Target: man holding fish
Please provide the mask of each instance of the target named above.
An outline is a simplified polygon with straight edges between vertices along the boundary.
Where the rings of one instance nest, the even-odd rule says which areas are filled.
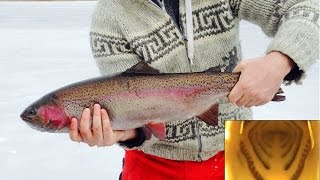
[[[160,140],[153,135],[149,140],[140,128],[129,130],[112,130],[107,112],[98,105],[93,106],[92,128],[90,109],[85,109],[81,118],[79,132],[76,119],[71,120],[70,135],[72,140],[86,143],[90,145],[107,146],[118,143],[126,149],[122,179],[185,179],[223,179],[224,175],[223,151],[224,147],[224,129],[223,121],[230,119],[252,119],[250,107],[263,105],[269,102],[277,92],[283,80],[289,82],[294,81],[298,82],[311,64],[317,58],[319,38],[319,11],[316,4],[310,0],[289,0],[285,1],[261,0],[207,0],[203,1],[195,0],[168,0],[158,1],[154,0],[116,1],[100,0],[97,5],[92,22],[91,37],[92,51],[102,74],[111,74],[123,72],[141,61],[145,62],[162,73],[172,73],[203,72],[212,67],[219,71],[226,72],[241,72],[240,79],[230,93],[227,99],[221,99],[212,109],[213,113],[218,113],[218,124],[214,126],[207,125],[195,117],[188,120],[176,121],[166,123],[166,139]],[[240,61],[239,24],[239,19],[244,19],[259,25],[268,36],[274,37],[267,50],[265,56],[248,60]]]
[[[108,95],[107,100],[120,101],[108,107],[100,102],[94,105],[86,103],[81,117],[73,116],[70,127],[70,138],[74,141],[86,143],[91,146],[109,146],[117,143],[125,148],[124,166],[121,179],[132,179],[224,179],[224,120],[253,119],[250,107],[262,105],[276,99],[282,82],[290,83],[294,81],[299,83],[305,72],[318,56],[319,32],[319,10],[316,3],[310,0],[179,0],[99,0],[93,15],[91,31],[91,40],[92,52],[102,75],[118,74],[127,71],[119,77],[111,90],[122,97]],[[241,61],[241,51],[239,39],[239,22],[242,18],[260,26],[266,35],[273,37],[265,56]],[[122,127],[117,128],[115,120],[121,121],[116,114],[121,111],[129,111],[139,106],[146,107],[134,115],[125,118],[135,120],[144,118],[145,127],[133,126],[138,128],[127,129]],[[213,72],[230,73],[228,77],[219,77],[213,84],[206,76]],[[48,107],[42,114],[49,116],[62,110]],[[150,98],[143,103],[159,104],[156,106],[141,106],[141,102],[133,98]],[[55,98],[63,99],[68,93],[58,91],[54,94]],[[230,72],[241,72],[241,77],[231,78]],[[61,122],[50,120],[46,123],[53,126],[57,124],[62,127]],[[26,113],[33,115],[39,113],[29,108]],[[135,81],[123,80],[121,77],[134,77]],[[125,87],[133,93],[124,93],[119,91]],[[92,85],[83,84],[77,91]],[[189,101],[190,97],[194,99],[202,99],[202,101]],[[74,102],[64,101],[66,107]],[[153,91],[152,86],[162,90]],[[184,77],[172,74],[186,74]],[[188,83],[198,81],[198,85]],[[63,126],[71,122],[65,120]],[[173,75],[170,79],[165,73]],[[235,83],[231,86],[226,86],[231,82]],[[178,113],[176,107],[181,105]],[[104,84],[97,79],[96,83]],[[162,115],[157,114],[160,108]],[[211,88],[203,88],[206,84]],[[219,98],[212,98],[218,94]]]

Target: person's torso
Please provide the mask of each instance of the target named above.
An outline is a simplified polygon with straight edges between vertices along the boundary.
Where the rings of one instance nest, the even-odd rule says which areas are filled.
[[[192,1],[192,9],[194,41],[194,64],[191,64],[187,56],[186,35],[186,14],[184,0],[179,0],[179,21],[173,19],[161,5],[152,1],[126,0],[100,0],[93,16],[93,21],[91,31],[91,41],[94,42],[98,41],[102,43],[104,38],[112,36],[113,32],[103,32],[109,17],[102,12],[109,11],[108,15],[112,14],[117,19],[117,23],[114,27],[114,34],[121,40],[126,52],[136,54],[140,59],[145,61],[155,68],[164,73],[197,72],[204,71],[212,67],[214,67],[222,72],[231,72],[241,58],[241,52],[239,40],[239,20],[233,13],[228,1],[226,0],[202,0]],[[251,110],[246,108],[239,108],[227,102],[227,98],[220,100],[219,107],[219,121],[218,126],[209,126],[196,118],[190,120],[170,122],[166,124],[167,130],[167,137],[165,141],[158,141],[156,144],[142,149],[147,153],[171,159],[200,161],[210,158],[216,153],[224,148],[224,120],[233,119],[252,119]],[[109,52],[117,51],[119,47],[109,43],[104,46]],[[98,54],[102,51],[93,45],[93,53],[96,58],[104,58]],[[104,62],[112,69],[112,64],[105,60]]]

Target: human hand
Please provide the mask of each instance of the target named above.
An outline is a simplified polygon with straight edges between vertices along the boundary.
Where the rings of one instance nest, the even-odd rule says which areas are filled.
[[[263,57],[257,58],[250,60],[245,60],[240,62],[235,68],[232,72],[241,72],[239,80],[230,93],[228,97],[230,102],[235,104],[240,107],[244,106],[247,107],[258,106],[263,105],[271,101],[274,96],[277,92],[284,78],[290,71],[294,67],[294,62],[288,57],[279,52],[272,52]]]
[[[101,109],[100,104],[94,104],[93,116],[91,120],[90,113],[90,109],[88,108],[84,109],[82,115],[80,123],[80,127],[78,130],[78,122],[76,118],[72,118],[69,130],[69,134],[72,141],[81,142],[87,143],[89,146],[93,146],[97,145],[99,147],[110,146],[120,141],[124,141],[132,139],[136,136],[136,130],[114,130],[112,129],[109,117],[105,109]]]

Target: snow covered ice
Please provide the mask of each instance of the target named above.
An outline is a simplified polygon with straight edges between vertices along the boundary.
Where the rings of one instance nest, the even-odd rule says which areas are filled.
[[[117,179],[121,169],[123,150],[117,146],[105,148],[91,148],[83,143],[79,144],[71,141],[67,134],[53,134],[38,132],[32,129],[19,119],[19,115],[26,106],[43,95],[62,86],[78,81],[93,77],[100,76],[90,50],[89,33],[90,20],[95,2],[0,2],[0,90],[0,107],[2,111],[0,131],[0,180],[15,180],[26,179],[39,180],[44,178],[48,180],[67,179],[85,180],[90,179]],[[293,85],[283,88],[288,100],[280,103],[273,103],[254,109],[254,118],[259,119],[319,119],[319,61],[311,67],[302,86]],[[251,58],[263,55],[270,39],[263,35],[260,28],[246,22],[241,22],[241,39],[244,58]]]

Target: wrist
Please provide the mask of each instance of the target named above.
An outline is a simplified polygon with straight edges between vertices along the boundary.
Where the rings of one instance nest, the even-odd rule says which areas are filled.
[[[125,140],[118,141],[119,145],[127,147],[125,148],[130,148],[137,147],[143,144],[146,139],[146,137],[143,128],[136,128],[138,129],[130,130],[125,130],[128,131],[126,137],[124,138]]]
[[[136,129],[132,129],[130,130],[125,130],[123,136],[118,140],[121,141],[126,141],[131,140],[135,138],[136,138],[137,134]]]
[[[287,75],[293,68],[295,64],[293,60],[289,57],[287,55],[283,54],[280,52],[276,51],[272,51],[266,55],[269,60],[273,61],[275,66],[279,68],[276,69],[279,69],[281,73],[282,71],[283,76]]]

